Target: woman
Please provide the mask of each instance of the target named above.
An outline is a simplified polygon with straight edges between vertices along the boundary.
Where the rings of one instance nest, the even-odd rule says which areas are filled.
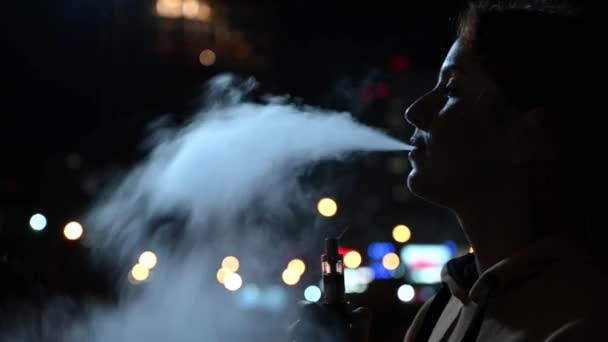
[[[608,341],[608,320],[603,312],[608,279],[595,265],[589,237],[602,231],[597,222],[598,195],[602,195],[598,160],[601,155],[603,100],[606,95],[607,67],[598,46],[607,41],[597,30],[571,16],[547,8],[519,7],[512,5],[471,5],[460,18],[458,35],[443,63],[436,86],[412,104],[406,111],[406,120],[416,128],[410,143],[417,147],[409,156],[412,168],[407,180],[409,189],[418,197],[450,210],[456,215],[475,253],[452,259],[442,270],[443,288],[423,306],[406,332],[405,342],[432,341]],[[352,334],[358,341],[366,341],[368,312],[359,310],[357,329],[364,332]]]
[[[595,29],[571,16],[546,9],[540,10],[530,7],[471,5],[461,18],[458,35],[442,65],[437,86],[420,98],[406,110],[406,120],[416,128],[411,143],[418,147],[410,154],[412,169],[407,181],[410,189],[415,195],[453,211],[475,253],[451,260],[442,271],[444,287],[422,307],[406,334],[404,341],[608,341],[608,330],[602,326],[608,319],[603,311],[608,280],[594,265],[593,255],[589,251],[589,230],[594,227],[593,192],[599,185],[599,174],[594,164],[600,135],[598,119],[603,111],[601,100],[605,96],[606,68],[596,45],[606,42]]]

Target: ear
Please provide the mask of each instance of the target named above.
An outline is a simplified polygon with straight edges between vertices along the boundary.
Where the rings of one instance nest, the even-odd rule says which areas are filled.
[[[548,123],[546,110],[542,107],[535,107],[525,111],[514,112],[512,121],[507,134],[507,143],[511,148],[511,159],[514,164],[521,164],[528,163],[532,161],[544,161],[553,159],[556,156],[557,152],[554,146],[551,132]]]

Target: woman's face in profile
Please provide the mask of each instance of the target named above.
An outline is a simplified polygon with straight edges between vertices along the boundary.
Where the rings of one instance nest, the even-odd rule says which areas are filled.
[[[408,186],[413,193],[434,203],[448,207],[454,208],[485,189],[494,182],[496,177],[507,161],[504,131],[498,123],[497,117],[504,106],[499,104],[500,94],[491,78],[482,69],[477,59],[460,40],[456,40],[449,51],[441,68],[436,86],[413,103],[406,111],[406,120],[416,127],[411,143],[418,147],[410,153],[411,171],[408,177]]]

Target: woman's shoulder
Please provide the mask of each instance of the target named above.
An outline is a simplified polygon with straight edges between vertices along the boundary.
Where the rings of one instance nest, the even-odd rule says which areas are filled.
[[[594,264],[573,260],[570,262],[566,261],[553,264],[512,291],[510,298],[512,304],[518,303],[522,310],[517,310],[521,319],[533,319],[538,327],[544,326],[557,337],[575,333],[583,327],[589,327],[594,326],[608,330],[608,326],[598,326],[599,321],[606,321],[605,312],[608,307],[608,274]]]
[[[608,301],[608,268],[596,262],[581,262],[574,261],[559,263],[547,271],[549,277],[555,282],[554,286],[557,292],[564,295],[569,294],[573,300],[586,306],[607,305]]]

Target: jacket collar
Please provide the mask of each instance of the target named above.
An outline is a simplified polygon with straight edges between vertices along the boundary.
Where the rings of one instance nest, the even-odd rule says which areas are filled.
[[[442,269],[442,281],[447,284],[452,294],[466,305],[471,301],[478,302],[483,289],[490,289],[493,295],[497,295],[540,273],[550,265],[559,261],[579,259],[589,259],[587,251],[575,247],[571,237],[565,234],[556,234],[540,240],[520,250],[512,255],[500,261],[480,275],[477,271],[474,254],[470,253],[450,260]]]

